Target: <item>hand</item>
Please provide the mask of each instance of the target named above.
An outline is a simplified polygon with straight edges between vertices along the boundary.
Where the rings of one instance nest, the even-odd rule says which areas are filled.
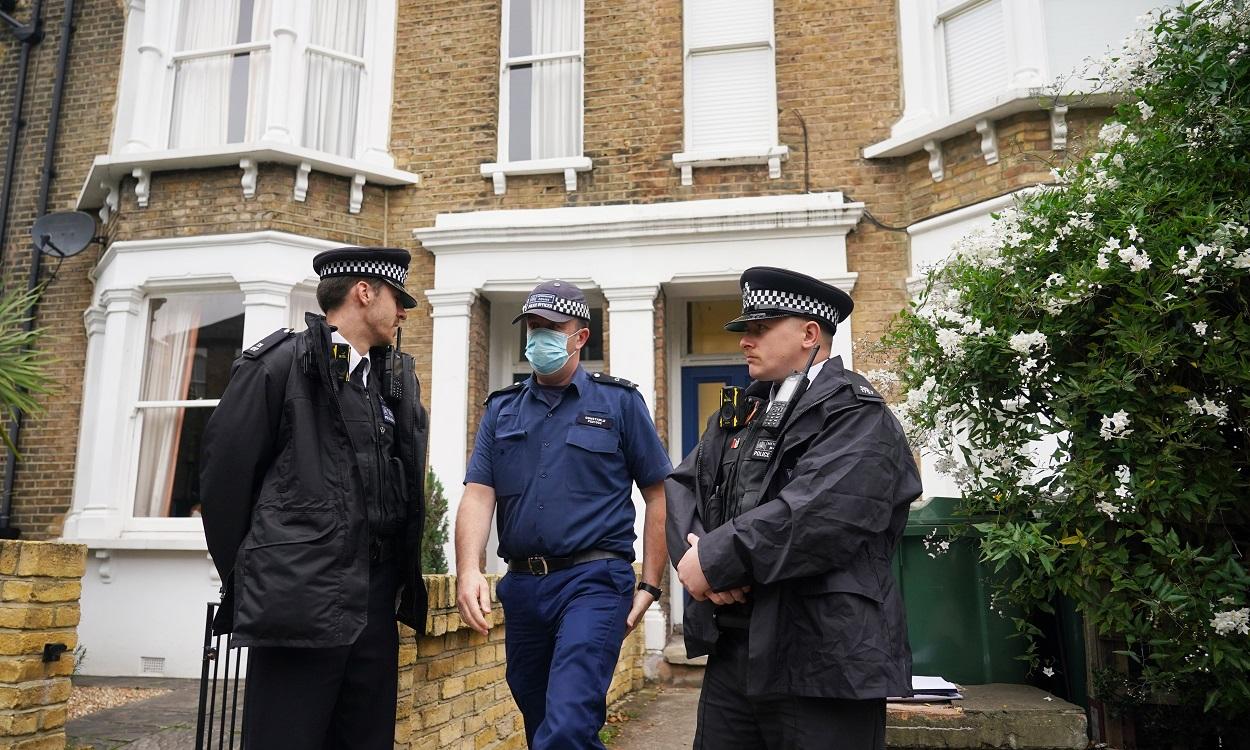
[[[479,634],[488,635],[491,625],[491,596],[489,583],[481,572],[472,570],[457,576],[457,606],[461,619]]]
[[[707,595],[707,599],[718,605],[726,605],[736,603],[746,603],[746,595],[750,590],[750,585],[721,592],[708,591]]]
[[[631,609],[627,617],[626,624],[626,635],[628,636],[641,621],[644,614],[647,609],[655,600],[652,594],[646,591],[640,590],[635,592]]]
[[[710,586],[704,574],[699,560],[698,549],[699,538],[691,532],[686,538],[690,546],[677,565],[678,577],[681,583],[696,601],[702,601],[707,600]]]

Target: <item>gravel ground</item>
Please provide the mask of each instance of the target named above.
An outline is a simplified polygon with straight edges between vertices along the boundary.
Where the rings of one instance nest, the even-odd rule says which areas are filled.
[[[87,686],[75,685],[68,702],[68,714],[70,719],[78,718],[101,710],[119,707],[132,702],[160,696],[172,692],[168,689],[101,686]]]

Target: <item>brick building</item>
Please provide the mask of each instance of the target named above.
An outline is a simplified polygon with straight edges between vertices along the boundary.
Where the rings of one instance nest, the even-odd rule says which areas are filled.
[[[404,349],[416,355],[432,419],[430,466],[451,489],[460,483],[484,395],[528,372],[511,318],[528,288],[550,276],[576,281],[591,297],[594,326],[588,364],[638,382],[675,462],[690,448],[721,384],[746,379],[734,339],[719,328],[736,306],[736,278],[751,264],[783,265],[828,280],[853,294],[857,309],[834,343],[845,363],[862,370],[874,365],[857,343],[876,339],[909,297],[909,279],[1018,191],[1044,180],[1105,114],[1109,100],[1070,79],[1061,98],[1042,98],[1040,89],[1123,36],[1152,0],[722,0],[47,0],[23,0],[13,17],[41,16],[45,35],[36,45],[5,38],[0,69],[0,130],[8,134],[19,89],[23,95],[3,248],[5,289],[25,283],[65,9],[74,23],[47,209],[96,213],[103,242],[62,264],[36,311],[60,386],[44,414],[24,421],[11,494],[11,523],[29,538],[62,538],[90,545],[81,628],[86,673],[197,675],[202,609],[219,588],[196,516],[198,439],[234,358],[245,346],[313,309],[311,255],[340,244],[386,244],[411,250],[413,290],[425,290],[425,301],[405,325]],[[677,598],[648,614],[650,644],[682,617]],[[22,46],[30,47],[27,81],[18,86]],[[944,494],[943,479],[926,471],[928,494]]]

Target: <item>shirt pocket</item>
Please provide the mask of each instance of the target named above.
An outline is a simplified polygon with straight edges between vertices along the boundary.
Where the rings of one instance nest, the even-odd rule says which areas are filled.
[[[524,452],[525,439],[527,434],[525,430],[496,433],[494,438],[492,462],[492,474],[496,496],[511,496],[520,494],[524,489],[526,477],[532,472],[526,471]]]
[[[568,490],[581,494],[609,494],[617,489],[623,479],[627,482],[623,458],[620,451],[620,436],[614,430],[582,425],[573,425],[568,431],[566,439],[569,449],[565,468]]]

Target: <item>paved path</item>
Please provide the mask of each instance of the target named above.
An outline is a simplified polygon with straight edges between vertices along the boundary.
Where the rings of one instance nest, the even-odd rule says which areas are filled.
[[[619,725],[620,731],[609,745],[610,750],[688,750],[693,746],[699,691],[698,687],[675,687],[665,686],[647,688],[634,695],[628,703],[619,709],[631,718]]]
[[[81,685],[125,687],[168,688],[170,693],[103,710],[69,721],[66,726],[68,748],[100,750],[192,750],[194,744],[199,681],[191,679],[112,678],[75,677],[74,682]]]

